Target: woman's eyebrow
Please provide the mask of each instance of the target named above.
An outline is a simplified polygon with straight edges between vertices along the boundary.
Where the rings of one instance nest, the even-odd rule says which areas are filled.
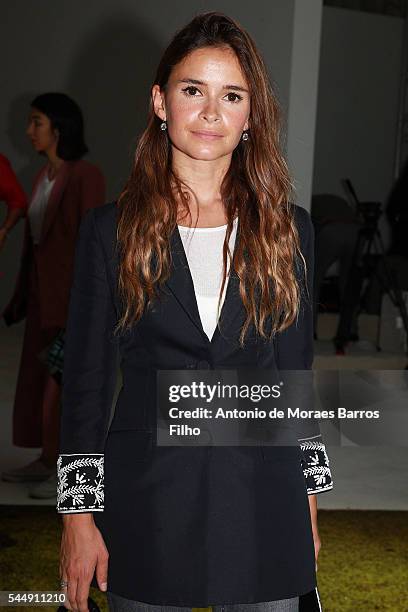
[[[206,86],[208,84],[203,81],[191,78],[185,78],[179,80],[178,83],[191,83],[197,85],[202,85]],[[233,84],[227,84],[223,86],[223,89],[229,89],[227,90],[233,89],[235,90],[249,93],[249,91],[245,88],[239,85]]]

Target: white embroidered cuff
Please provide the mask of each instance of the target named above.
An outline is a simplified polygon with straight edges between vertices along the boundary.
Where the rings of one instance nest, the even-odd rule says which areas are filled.
[[[301,449],[304,456],[304,460],[302,460],[303,470],[306,482],[307,492],[310,495],[327,491],[333,488],[333,484],[328,456],[323,442],[318,439],[303,439],[299,440]]]
[[[58,513],[72,513],[102,511],[104,510],[104,455],[99,453],[88,453],[86,454],[60,454],[57,463],[57,504],[56,508]]]

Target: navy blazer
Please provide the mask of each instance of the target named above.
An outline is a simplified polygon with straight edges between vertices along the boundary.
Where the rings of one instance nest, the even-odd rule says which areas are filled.
[[[333,488],[327,454],[320,433],[299,441],[299,446],[259,447],[165,447],[156,445],[156,370],[183,369],[275,368],[279,370],[310,370],[313,359],[313,321],[311,300],[303,290],[298,320],[271,342],[258,338],[252,326],[242,348],[237,340],[246,315],[239,293],[239,278],[232,268],[218,325],[210,341],[202,327],[187,260],[177,227],[171,238],[172,268],[162,295],[130,331],[116,338],[112,332],[121,311],[117,290],[118,262],[116,247],[116,203],[111,203],[88,212],[82,221],[76,251],[74,283],[71,291],[64,361],[57,508],[58,513],[92,512],[109,550],[108,589],[124,597],[153,604],[202,607],[219,604],[270,601],[309,593],[316,588],[314,549],[307,495]],[[309,297],[313,286],[313,230],[309,214],[301,207],[293,206],[303,254],[307,263]],[[111,406],[115,388],[118,355],[122,374],[122,384],[111,422]],[[239,239],[239,220],[236,243]]]

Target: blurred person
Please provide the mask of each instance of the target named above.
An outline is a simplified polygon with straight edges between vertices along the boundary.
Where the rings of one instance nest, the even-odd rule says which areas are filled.
[[[66,323],[69,295],[72,282],[74,251],[80,221],[87,210],[103,204],[105,199],[105,182],[101,171],[94,165],[81,158],[89,151],[84,139],[84,124],[81,110],[75,101],[64,93],[45,93],[32,100],[28,126],[26,132],[35,151],[46,158],[46,162],[35,178],[25,224],[25,231],[20,268],[13,296],[2,315],[8,327],[26,318],[25,330],[13,409],[12,440],[14,445],[27,448],[43,448],[39,457],[29,464],[2,472],[2,479],[11,482],[31,482],[30,496],[40,498],[55,497],[56,481],[56,460],[58,454],[60,386],[40,357],[45,348],[50,346],[62,333]]]
[[[314,335],[317,339],[317,330],[319,302],[322,283],[328,270],[335,262],[339,262],[339,281],[340,309],[345,297],[345,292],[352,266],[354,252],[361,225],[356,214],[344,198],[333,194],[319,194],[312,197],[311,215],[315,231],[315,263],[314,286]],[[357,333],[355,316],[352,325],[352,335]]]
[[[7,207],[7,214],[0,228],[0,252],[5,243],[8,234],[17,223],[20,218],[26,215],[28,202],[26,195],[21,187],[9,161],[4,155],[0,154],[0,201],[3,201]]]
[[[383,294],[397,288],[404,292],[408,291],[408,168],[408,160],[406,160],[388,196],[385,208],[385,213],[391,229],[391,241],[385,255],[378,256],[373,271],[371,279],[364,296],[364,303],[366,310],[369,314],[381,315]]]
[[[390,192],[386,206],[386,215],[390,224],[392,233],[391,243],[387,253],[390,255],[395,255],[403,257],[408,260],[408,242],[407,238],[408,234],[408,158],[401,170],[401,171]]]

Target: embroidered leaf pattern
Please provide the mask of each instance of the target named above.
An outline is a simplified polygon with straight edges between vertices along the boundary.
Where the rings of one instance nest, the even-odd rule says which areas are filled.
[[[61,512],[69,511],[104,510],[104,454],[84,455],[77,454],[71,455],[67,455],[61,454],[57,461],[57,476],[58,480],[57,489],[57,510]]]
[[[333,488],[331,472],[329,465],[329,460],[324,443],[320,440],[306,440],[300,442],[300,447],[306,460],[302,461],[303,467],[303,471],[306,481],[307,492],[311,494],[328,490]]]

